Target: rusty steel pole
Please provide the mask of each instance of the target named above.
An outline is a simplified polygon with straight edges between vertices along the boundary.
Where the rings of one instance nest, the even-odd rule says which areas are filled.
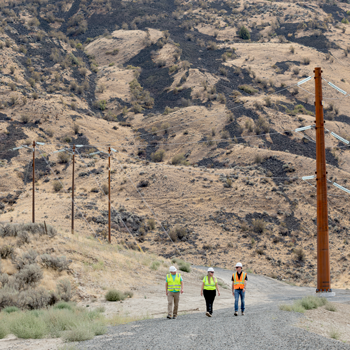
[[[74,198],[75,190],[74,192],[75,184],[75,145],[73,145],[73,152],[72,169],[72,208],[71,229],[71,233],[74,234]]]
[[[325,142],[324,121],[322,99],[322,85],[321,68],[317,67],[314,72],[315,74],[315,91],[316,131],[316,171],[317,193],[317,287],[316,292],[331,292],[330,273],[329,246],[328,214],[327,191],[327,182],[326,161]]]
[[[108,160],[108,201],[108,242],[111,243],[111,149],[109,146],[108,153],[109,153]]]
[[[33,167],[32,172],[33,170],[32,179],[32,223],[35,223],[35,149],[36,143],[37,142],[33,141]]]

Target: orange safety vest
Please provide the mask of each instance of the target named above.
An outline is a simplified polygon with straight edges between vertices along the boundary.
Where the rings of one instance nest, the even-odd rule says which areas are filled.
[[[242,272],[240,277],[239,279],[236,271],[233,275],[234,287],[234,289],[244,289],[244,284],[246,276],[246,273],[244,272]]]

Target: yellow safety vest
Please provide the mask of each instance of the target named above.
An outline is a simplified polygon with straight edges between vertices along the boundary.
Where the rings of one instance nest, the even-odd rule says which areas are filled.
[[[181,276],[180,274],[176,274],[176,276],[174,280],[171,274],[169,274],[167,275],[168,291],[171,291],[180,292],[181,288]]]
[[[234,285],[234,289],[244,289],[244,284],[246,276],[246,273],[244,272],[241,273],[241,276],[239,280],[238,277],[237,272],[233,274]]]
[[[205,276],[203,280],[204,284],[204,285],[203,289],[206,290],[216,290],[216,287],[217,279],[214,277],[211,278],[211,283],[209,283],[209,279],[208,276]]]

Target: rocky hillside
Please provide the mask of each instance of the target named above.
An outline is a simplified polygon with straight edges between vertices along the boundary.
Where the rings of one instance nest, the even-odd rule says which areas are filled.
[[[76,156],[76,233],[88,237],[96,244],[106,239],[107,223],[108,159],[104,153],[90,155],[98,151],[107,152],[109,145],[114,149],[112,161],[112,242],[125,248],[142,249],[169,258],[181,256],[192,263],[230,267],[239,259],[252,271],[296,283],[314,286],[316,279],[316,198],[315,181],[304,182],[300,177],[315,174],[315,130],[296,133],[295,128],[314,124],[314,94],[313,79],[301,85],[296,84],[312,74],[315,66],[323,68],[326,128],[346,139],[350,137],[349,98],[326,83],[331,82],[344,91],[350,92],[348,58],[350,5],[345,2],[225,1],[139,0],[135,2],[113,0],[17,1],[1,1],[0,44],[1,66],[0,99],[0,221],[24,223],[31,221],[32,141],[41,142],[36,151],[36,221],[51,223],[64,235],[70,232],[72,171],[70,152],[53,152],[74,145],[81,145]],[[333,285],[342,288],[350,284],[350,276],[347,272],[349,253],[349,218],[348,195],[329,184],[330,237]],[[327,133],[326,139],[329,180],[347,187],[350,155],[346,145]]]

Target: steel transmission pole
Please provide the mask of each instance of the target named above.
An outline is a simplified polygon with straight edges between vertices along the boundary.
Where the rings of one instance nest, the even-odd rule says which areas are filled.
[[[36,143],[37,142],[33,141],[33,159],[32,180],[32,223],[35,223],[35,151]]]
[[[327,191],[327,182],[326,161],[325,142],[324,121],[322,99],[322,85],[321,68],[317,67],[314,72],[315,74],[315,90],[316,130],[316,165],[317,199],[317,287],[316,292],[331,292],[330,273],[329,248],[328,214]]]
[[[108,242],[111,243],[111,149],[109,146],[108,153],[109,153],[108,158]]]
[[[75,190],[75,145],[73,145],[73,152],[72,169],[72,208],[71,229],[71,233],[74,234],[74,206],[75,204],[74,200]]]

